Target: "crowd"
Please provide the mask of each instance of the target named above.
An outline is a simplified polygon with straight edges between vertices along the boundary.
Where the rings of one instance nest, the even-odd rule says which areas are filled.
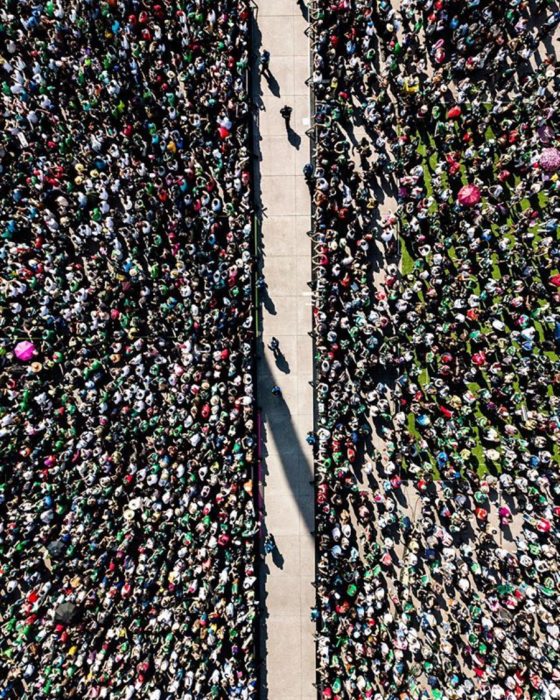
[[[44,0],[4,0],[0,8],[0,92],[2,129],[0,135],[0,433],[2,440],[0,499],[0,698],[247,698],[255,696],[255,519],[252,490],[255,437],[254,423],[252,279],[254,266],[247,89],[249,7],[247,0]]]
[[[249,4],[244,0],[186,0],[159,4],[152,0],[5,0],[0,9],[0,261],[0,431],[2,452],[0,490],[0,698],[247,698],[255,696],[255,520],[252,480],[255,444],[252,212],[247,84]],[[380,0],[316,0],[311,9],[317,155],[306,173],[313,199],[317,428],[306,437],[316,456],[317,628],[320,693],[324,699],[560,698],[560,632],[558,617],[560,482],[559,478],[560,212],[560,78],[553,42],[560,15],[556,0]]]
[[[560,630],[558,626],[560,483],[558,476],[560,429],[560,321],[559,72],[554,43],[560,12],[555,0],[405,0],[390,2],[316,0],[311,10],[315,115],[315,159],[305,173],[313,192],[313,220],[317,417],[316,440],[318,569],[316,610],[320,691],[322,698],[546,699],[560,697]]]

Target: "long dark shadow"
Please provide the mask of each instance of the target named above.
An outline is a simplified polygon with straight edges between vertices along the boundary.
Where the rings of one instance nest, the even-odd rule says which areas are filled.
[[[277,451],[289,484],[304,520],[307,531],[311,534],[314,529],[314,503],[311,496],[311,504],[304,503],[307,497],[301,496],[301,486],[313,480],[313,467],[309,468],[307,464],[312,462],[311,447],[305,443],[305,447],[300,444],[300,440],[297,435],[288,405],[282,396],[274,397],[271,392],[274,383],[268,358],[265,354],[260,360],[261,368],[259,374],[259,389],[261,393],[259,401],[266,430],[263,442],[268,442],[269,433],[273,436]]]

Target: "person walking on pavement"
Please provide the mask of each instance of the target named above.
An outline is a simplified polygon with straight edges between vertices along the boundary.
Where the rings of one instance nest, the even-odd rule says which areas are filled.
[[[270,52],[266,50],[262,50],[260,54],[260,74],[264,76],[267,80],[273,77],[271,73],[269,65],[270,65]]]
[[[270,554],[276,549],[276,544],[274,540],[274,538],[271,534],[267,534],[267,535],[264,542],[264,549],[265,555]]]
[[[268,346],[268,348],[272,351],[275,358],[277,357],[280,351],[279,350],[279,342],[277,338],[273,336]]]
[[[271,393],[276,397],[281,397],[282,393],[281,389],[278,385],[274,385],[272,388]]]
[[[290,121],[292,112],[292,108],[290,106],[286,105],[280,110],[280,113],[285,122],[286,129],[289,133],[291,127],[290,126]]]

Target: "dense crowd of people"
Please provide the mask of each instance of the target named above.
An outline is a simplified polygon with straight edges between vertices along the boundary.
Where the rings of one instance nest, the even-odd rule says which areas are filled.
[[[254,332],[252,282],[254,264],[247,89],[249,7],[247,0],[190,0],[159,3],[155,0],[5,0],[0,7],[0,96],[2,115],[0,142],[1,459],[0,508],[0,698],[247,698],[255,696],[255,521],[252,480],[255,451],[253,365]]]
[[[317,609],[320,690],[322,698],[560,698],[558,605],[560,485],[557,473],[560,441],[559,186],[560,155],[559,72],[553,40],[560,13],[555,1],[471,0],[340,1],[316,0],[312,8],[313,88],[315,96],[315,160],[306,174],[313,192],[314,292],[318,417],[316,450],[318,566]]]
[[[5,0],[0,9],[0,84],[3,128],[0,138],[0,426],[2,457],[0,492],[0,698],[249,698],[255,696],[256,522],[253,495],[255,441],[252,196],[247,88],[249,8],[247,0],[191,0],[158,4],[153,0]],[[560,160],[559,71],[553,42],[560,15],[556,0],[380,0],[316,0],[310,9],[315,103],[315,160],[304,172],[312,190],[317,426],[307,437],[316,459],[317,647],[321,698],[560,699],[559,557],[560,347]]]

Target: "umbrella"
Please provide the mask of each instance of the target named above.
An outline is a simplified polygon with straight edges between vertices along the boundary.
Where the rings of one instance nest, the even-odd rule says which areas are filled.
[[[57,540],[50,543],[47,547],[49,554],[54,558],[58,558],[62,557],[65,553],[66,547],[65,543],[59,540]]]
[[[79,615],[79,609],[73,602],[63,602],[58,605],[55,611],[55,622],[67,625],[77,622]]]
[[[14,350],[14,354],[18,360],[26,362],[30,360],[36,353],[36,349],[33,343],[26,341],[21,341],[15,346]]]
[[[545,148],[542,152],[539,161],[540,165],[544,171],[549,172],[555,172],[560,169],[560,151],[555,148]]]
[[[560,274],[556,274],[551,277],[549,281],[550,281],[550,283],[557,287],[560,287]]]
[[[481,199],[481,193],[479,188],[475,185],[465,185],[459,190],[457,198],[458,202],[462,205],[467,206],[473,206],[479,203]]]
[[[461,114],[461,108],[458,106],[453,106],[447,113],[447,118],[450,119],[454,119],[458,118]]]

